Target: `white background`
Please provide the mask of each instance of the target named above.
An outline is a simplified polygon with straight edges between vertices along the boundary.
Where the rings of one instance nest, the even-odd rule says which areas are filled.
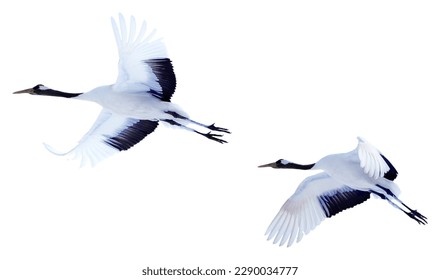
[[[440,8],[437,1],[207,1],[71,1],[43,1],[0,2],[1,139],[0,226],[0,279],[155,279],[140,275],[143,268],[182,267],[225,268],[233,272],[235,266],[300,266],[295,279],[386,279],[438,279],[439,226],[438,215],[439,102],[440,48]],[[86,91],[100,85],[113,83],[116,79],[118,56],[109,19],[119,12],[145,19],[164,39],[177,76],[178,84],[173,101],[181,106],[196,120],[229,128],[233,134],[225,136],[230,143],[222,145],[185,131],[161,126],[137,146],[106,160],[94,168],[78,168],[79,163],[54,156],[43,148],[43,141],[66,151],[90,128],[100,109],[96,104],[59,98],[16,95],[10,93],[42,83],[56,89],[73,92]],[[300,242],[289,248],[279,247],[265,241],[264,232],[282,204],[294,191],[301,180],[314,172],[258,169],[257,165],[284,158],[301,163],[311,163],[328,154],[349,151],[356,147],[358,135],[364,137],[380,149],[398,169],[402,200],[429,218],[428,226],[421,226],[384,201],[372,199],[323,223]],[[248,277],[232,275],[221,279],[289,279],[281,276]],[[181,279],[177,277],[156,277],[160,279]]]

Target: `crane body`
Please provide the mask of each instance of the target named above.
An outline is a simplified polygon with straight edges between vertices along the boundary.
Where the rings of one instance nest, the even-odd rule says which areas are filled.
[[[196,133],[219,143],[228,143],[222,139],[223,133],[230,133],[228,129],[219,127],[214,124],[208,125],[192,120],[187,113],[170,101],[176,87],[176,79],[171,60],[167,56],[165,46],[161,39],[154,39],[154,31],[146,36],[146,24],[144,20],[138,33],[135,20],[132,16],[128,27],[124,17],[119,14],[119,26],[112,17],[111,21],[119,53],[119,73],[115,84],[100,86],[87,92],[79,93],[72,93],[55,90],[43,85],[39,84],[32,88],[14,92],[15,94],[26,93],[33,95],[60,97],[95,102],[104,108],[90,129],[73,149],[67,152],[58,152],[50,146],[45,144],[48,150],[58,155],[73,155],[73,157],[80,158],[82,165],[89,163],[94,165],[103,159],[113,154],[130,148],[138,143],[155,130],[160,122]],[[189,126],[189,123],[209,131],[202,132]]]
[[[284,204],[266,231],[269,240],[274,239],[274,244],[279,243],[280,247],[287,242],[287,246],[291,246],[294,242],[298,242],[325,219],[333,216],[345,210],[353,207],[366,201],[373,195],[385,200],[420,224],[427,224],[427,218],[415,210],[410,208],[398,198],[400,190],[397,184],[393,182],[398,174],[396,169],[382,153],[362,138],[358,137],[358,145],[356,149],[347,153],[334,154],[326,156],[315,163],[302,165],[282,159],[272,163],[262,165],[258,167],[270,167],[280,169],[321,170],[322,172],[308,177],[301,182],[295,192]]]

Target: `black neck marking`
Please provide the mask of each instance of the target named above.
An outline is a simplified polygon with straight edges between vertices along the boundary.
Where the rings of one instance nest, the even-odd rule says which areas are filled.
[[[281,159],[277,161],[276,162],[276,168],[295,169],[305,170],[309,170],[313,168],[315,164],[316,163],[311,164],[307,164],[305,165],[293,163],[286,160]]]
[[[71,93],[63,92],[51,89],[39,90],[39,89],[34,91],[34,94],[39,95],[53,96],[58,97],[71,98],[76,97],[82,94],[83,93]]]

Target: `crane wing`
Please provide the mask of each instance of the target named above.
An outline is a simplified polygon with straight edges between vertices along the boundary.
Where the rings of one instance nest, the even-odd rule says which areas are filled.
[[[123,16],[119,13],[119,28],[114,18],[111,19],[113,29],[119,53],[119,72],[117,80],[113,87],[117,91],[121,91],[131,93],[149,93],[164,101],[170,101],[176,86],[176,79],[171,61],[167,56],[165,45],[160,39],[153,39],[155,31],[146,36],[146,23],[144,21],[138,34],[137,34],[135,17],[130,17],[130,27],[128,28]]]
[[[274,239],[273,244],[277,243],[281,246],[287,242],[288,247],[292,245],[295,241],[298,242],[325,219],[331,217],[344,210],[355,206],[365,201],[370,197],[370,193],[353,189],[343,185],[333,179],[326,173],[323,172],[306,178],[301,184],[295,192],[283,205],[274,219],[267,229],[268,240]]]
[[[357,150],[361,168],[363,168],[364,172],[374,179],[378,179],[380,177],[384,177],[393,180],[397,177],[397,172],[395,168],[391,164],[376,148],[362,138],[358,136],[358,145]],[[384,175],[387,174],[387,176]]]
[[[45,144],[46,148],[53,153],[60,156],[71,155],[76,159],[81,160],[81,166],[88,164],[93,166],[103,159],[120,151],[126,150],[137,144],[149,134],[153,132],[158,125],[158,121],[142,120],[127,118],[116,114],[112,114],[110,111],[103,109],[91,128],[82,138],[76,147],[65,153],[60,153],[56,151],[50,146]]]

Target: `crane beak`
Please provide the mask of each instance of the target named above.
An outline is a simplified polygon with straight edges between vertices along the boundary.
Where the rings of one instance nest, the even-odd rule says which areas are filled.
[[[27,93],[32,94],[34,93],[34,89],[33,88],[29,88],[29,89],[20,90],[20,91],[13,92],[13,94],[18,94]]]
[[[265,164],[258,166],[259,168],[268,167],[276,168],[277,166],[277,162],[275,162],[271,163]]]

